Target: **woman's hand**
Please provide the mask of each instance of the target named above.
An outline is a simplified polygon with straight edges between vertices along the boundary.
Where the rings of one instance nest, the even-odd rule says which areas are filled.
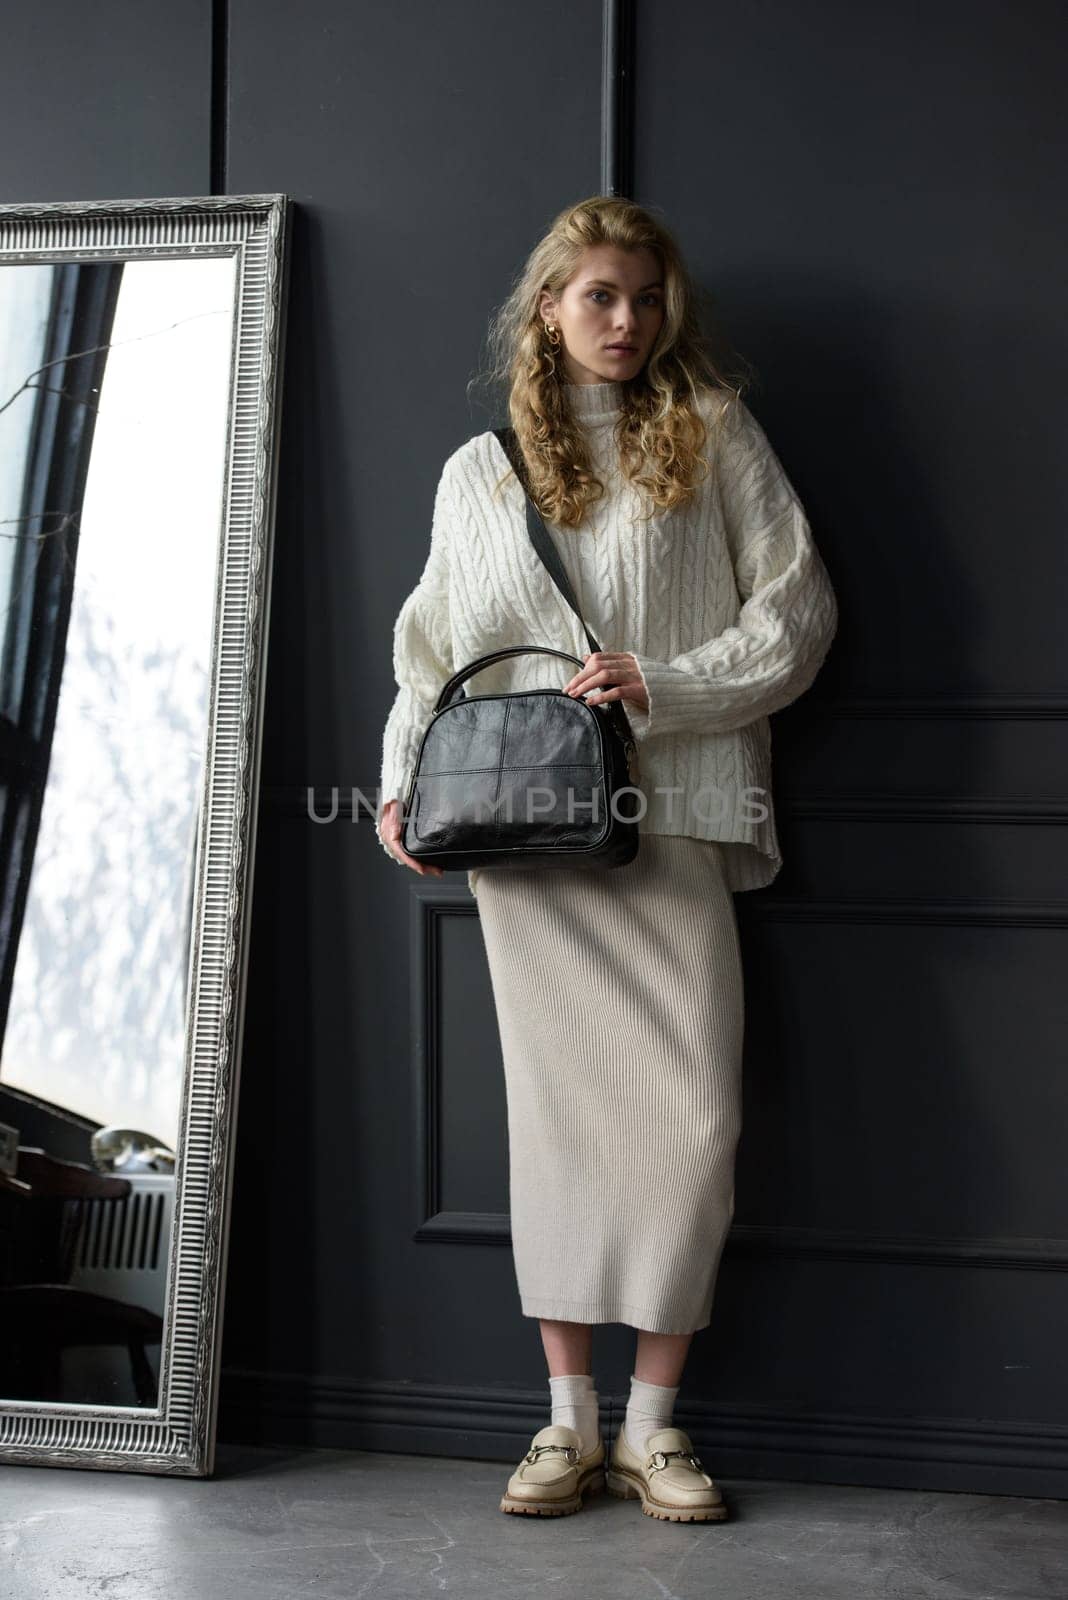
[[[418,861],[409,855],[401,846],[402,826],[400,819],[400,800],[393,798],[384,805],[378,832],[381,840],[389,852],[397,860],[421,875],[444,876],[443,869],[428,863]]]
[[[648,712],[648,696],[633,654],[626,652],[611,652],[601,651],[583,655],[584,667],[564,688],[571,696],[585,694],[587,704],[598,704],[613,700],[623,700],[633,704],[643,711]]]

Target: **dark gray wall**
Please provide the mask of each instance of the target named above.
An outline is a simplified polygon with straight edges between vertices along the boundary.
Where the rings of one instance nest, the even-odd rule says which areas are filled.
[[[1054,4],[796,5],[770,0],[739,7],[638,0],[634,41],[634,197],[660,205],[763,383],[751,398],[805,503],[840,597],[840,637],[812,694],[774,719],[776,792],[787,868],[769,891],[740,897],[748,1002],[746,1114],[736,1219],[710,1328],[696,1338],[677,1414],[721,1472],[1068,1494],[1068,1400],[1058,1334],[1068,1320],[1068,1193],[1064,1184],[1067,698],[1055,600],[1064,590],[1064,10]],[[520,1315],[507,1237],[506,1140],[498,1045],[475,908],[460,875],[425,882],[387,862],[367,821],[309,822],[305,786],[374,789],[391,683],[391,623],[422,562],[439,464],[459,441],[495,422],[464,395],[490,310],[551,215],[601,185],[601,7],[592,0],[539,6],[273,4],[131,8],[103,0],[87,22],[73,6],[10,26],[0,169],[6,201],[286,190],[297,202],[260,828],[221,1404],[221,1435],[512,1458],[546,1414],[538,1325]],[[613,1422],[624,1401],[634,1334],[617,1326],[596,1333],[596,1374]]]

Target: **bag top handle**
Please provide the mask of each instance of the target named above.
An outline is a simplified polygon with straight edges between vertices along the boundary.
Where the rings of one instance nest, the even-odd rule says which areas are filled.
[[[455,700],[466,697],[459,694],[462,685],[479,672],[501,660],[523,654],[536,653],[559,657],[582,669],[582,659],[566,652],[545,646],[529,645],[503,648],[485,655],[469,663],[451,676],[441,689],[434,711],[439,711]]]

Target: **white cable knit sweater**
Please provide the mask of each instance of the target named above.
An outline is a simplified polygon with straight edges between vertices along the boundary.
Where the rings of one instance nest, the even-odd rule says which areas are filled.
[[[642,523],[631,520],[640,500],[619,469],[612,431],[623,393],[620,381],[566,386],[573,413],[588,434],[594,466],[608,492],[591,506],[580,530],[546,521],[590,629],[604,650],[633,652],[649,696],[649,712],[622,701],[639,746],[640,785],[646,804],[640,830],[723,841],[731,890],[752,890],[770,884],[782,865],[771,793],[770,715],[799,697],[813,682],[837,629],[837,601],[802,507],[761,426],[743,402],[730,405],[720,439],[719,471],[706,477],[690,504]],[[540,561],[526,530],[524,494],[496,437],[489,430],[460,445],[444,463],[435,499],[429,550],[420,580],[404,602],[394,625],[393,664],[398,690],[385,725],[378,806],[404,795],[424,730],[446,677],[481,655],[522,643],[548,645],[584,658],[590,648],[582,627]],[[550,657],[515,657],[482,670],[465,688],[473,694],[563,686],[580,668]],[[726,397],[716,392],[701,404],[710,426]],[[467,875],[475,894],[479,868]]]

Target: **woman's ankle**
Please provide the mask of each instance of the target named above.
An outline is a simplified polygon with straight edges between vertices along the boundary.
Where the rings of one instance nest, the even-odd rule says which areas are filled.
[[[582,1454],[588,1454],[596,1449],[600,1436],[599,1399],[591,1374],[583,1373],[550,1376],[551,1422],[574,1428],[580,1434]]]

